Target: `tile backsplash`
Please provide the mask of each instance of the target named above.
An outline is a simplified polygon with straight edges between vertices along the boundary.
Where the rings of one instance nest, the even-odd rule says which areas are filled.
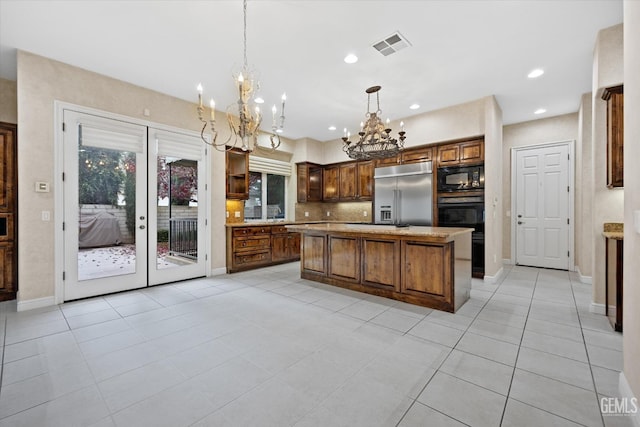
[[[328,203],[321,203],[296,203],[295,210],[295,221],[341,221],[368,222],[372,222],[372,202],[350,202]],[[305,217],[305,212],[309,214]]]
[[[231,223],[244,223],[244,200],[226,200],[226,223],[230,224]]]

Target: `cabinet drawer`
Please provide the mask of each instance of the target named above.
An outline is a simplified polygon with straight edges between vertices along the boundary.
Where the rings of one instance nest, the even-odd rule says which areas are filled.
[[[239,253],[234,255],[234,265],[238,266],[250,264],[255,264],[269,262],[271,261],[271,255],[270,251],[266,250],[265,251],[255,252],[243,254]]]
[[[288,228],[287,230],[286,226],[272,226],[271,229],[271,234],[279,234],[288,233]]]
[[[239,227],[233,229],[233,237],[240,236],[250,236],[262,234],[270,234],[271,230],[271,226],[263,226],[259,227]]]
[[[259,249],[270,249],[270,237],[255,237],[251,238],[233,238],[233,252],[242,251],[252,250]]]
[[[432,148],[427,148],[425,149],[419,149],[408,151],[402,152],[402,163],[415,163],[425,161],[432,160]]]

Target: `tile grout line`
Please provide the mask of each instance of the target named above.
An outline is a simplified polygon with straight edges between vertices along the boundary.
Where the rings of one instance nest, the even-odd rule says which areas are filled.
[[[536,278],[534,284],[533,290],[526,317],[525,322],[520,339],[520,344],[519,342],[518,347],[511,377],[507,391],[505,402],[500,419],[499,425],[502,426],[503,423],[507,405],[509,400],[514,379],[518,360],[520,351],[522,346],[522,342],[531,310],[533,302],[533,298],[537,285],[539,274],[539,272],[536,272]]]
[[[4,369],[4,359],[6,344],[7,319],[6,314],[1,313],[2,309],[0,306],[0,315],[4,315],[4,326],[2,332],[2,350],[0,356],[0,398],[2,397]]]
[[[593,368],[591,362],[586,340],[584,334],[581,317],[577,305],[575,297],[575,293],[573,287],[573,282],[569,276],[569,278],[571,285],[571,290],[572,296],[575,306],[576,312],[578,319],[578,323],[580,326],[580,333],[582,337],[587,361],[591,375],[591,379],[593,384],[594,390],[594,396],[596,400],[596,403],[600,413],[600,418],[603,426],[606,426],[603,413],[600,409],[600,401],[598,395],[598,390],[593,372]]]
[[[468,331],[468,330],[479,315],[486,306],[504,280],[503,278],[492,293],[492,297],[486,300],[478,312],[473,318],[473,319],[460,336],[460,337],[450,349],[446,356],[442,360],[435,370],[433,374],[422,388],[417,394],[417,397],[413,399],[411,404],[397,422],[396,427],[398,427],[402,421],[413,407],[422,393],[423,393],[442,366],[451,354],[462,338]],[[405,335],[409,334],[413,337],[430,342],[433,342],[408,333],[421,322],[427,318],[432,312],[427,315],[419,322],[403,334]],[[442,414],[461,423],[467,425],[447,414]],[[427,405],[425,406],[440,413],[443,413]],[[448,373],[442,372],[444,374],[449,375]]]

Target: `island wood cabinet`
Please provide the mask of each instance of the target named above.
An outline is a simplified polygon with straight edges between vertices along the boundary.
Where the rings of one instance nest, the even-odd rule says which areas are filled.
[[[358,283],[360,279],[360,239],[355,237],[347,236],[335,236],[329,235],[327,243],[328,247],[328,277]]]
[[[299,203],[314,202],[322,202],[323,193],[323,188],[322,184],[323,174],[323,166],[303,161],[302,163],[297,163],[297,200]]]
[[[226,152],[226,198],[233,200],[246,200],[249,196],[249,164],[248,153],[239,149],[234,148]]]
[[[17,248],[15,219],[16,215],[17,179],[15,166],[16,162],[17,133],[15,125],[11,124],[0,123],[0,301],[15,299],[17,290]]]
[[[437,161],[438,167],[442,167],[451,166],[481,163],[484,161],[484,142],[481,138],[477,140],[441,145],[437,147]]]
[[[377,235],[375,230],[362,233],[355,229],[348,229],[349,225],[288,226],[289,230],[302,231],[301,268],[301,277],[307,279],[442,310],[453,312],[469,298],[471,278],[471,230],[452,238],[443,238],[444,231],[432,237],[422,235],[410,236],[405,233],[393,237],[391,227]],[[338,227],[348,228],[345,231],[329,231]],[[457,254],[454,248],[455,244],[459,248]]]
[[[624,187],[623,172],[624,168],[623,141],[624,132],[623,85],[605,89],[601,98],[607,102],[607,187],[611,188]]]
[[[300,233],[291,232],[281,225],[262,225],[260,226],[227,226],[227,272],[231,273],[300,259]]]

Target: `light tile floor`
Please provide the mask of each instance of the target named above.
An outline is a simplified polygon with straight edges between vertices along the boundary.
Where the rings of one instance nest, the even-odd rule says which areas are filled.
[[[622,365],[622,336],[612,331],[605,317],[588,313],[592,290],[567,272],[519,267],[511,268],[502,283],[490,284],[474,279],[471,299],[454,315],[299,279],[298,262],[244,273],[200,279],[70,303],[16,314],[15,303],[0,304],[0,345],[3,349],[0,397],[0,426],[368,426],[632,426],[629,417],[601,416],[598,397],[618,395],[618,375]]]

